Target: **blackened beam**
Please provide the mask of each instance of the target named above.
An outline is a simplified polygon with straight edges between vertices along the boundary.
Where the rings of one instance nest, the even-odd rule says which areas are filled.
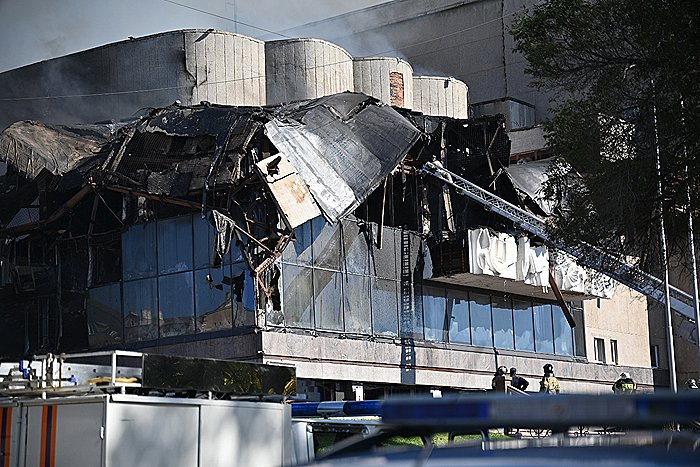
[[[93,190],[92,185],[86,185],[65,203],[55,211],[52,215],[45,219],[40,221],[0,230],[0,237],[8,237],[26,233],[46,226],[54,222],[59,219],[69,211],[73,209],[87,194]]]
[[[574,318],[559,288],[551,271],[549,271],[549,283],[555,296],[558,303],[563,312],[566,319],[570,327],[575,327],[576,323]]]
[[[114,185],[105,185],[104,188],[108,190],[129,195],[133,197],[141,197],[158,201],[163,203],[168,204],[196,209],[201,209],[202,204],[191,201],[149,193],[147,192]]]

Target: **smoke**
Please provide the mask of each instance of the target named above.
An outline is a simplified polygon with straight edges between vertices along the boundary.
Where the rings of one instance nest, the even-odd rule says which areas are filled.
[[[163,0],[68,0],[31,0],[13,1],[0,1],[0,41],[3,45],[3,52],[0,56],[0,72],[51,58],[126,39],[130,36],[137,37],[172,30],[190,28],[216,29],[235,32],[266,40],[285,38],[268,32],[283,30],[377,4],[388,0],[292,0],[282,2],[278,0],[176,0],[170,2]],[[225,18],[229,18],[261,29],[235,23]]]

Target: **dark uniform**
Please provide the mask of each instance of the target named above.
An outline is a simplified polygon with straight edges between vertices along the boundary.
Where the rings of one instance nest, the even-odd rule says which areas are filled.
[[[522,391],[525,391],[529,385],[528,381],[524,378],[517,375],[517,368],[510,368],[511,383],[511,387],[512,386]]]
[[[637,391],[637,386],[633,379],[626,373],[623,372],[618,380],[613,384],[612,388],[613,392],[620,394],[629,393],[633,393]]]

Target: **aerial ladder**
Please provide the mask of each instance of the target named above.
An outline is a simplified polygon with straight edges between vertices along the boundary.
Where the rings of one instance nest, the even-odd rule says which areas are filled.
[[[545,222],[531,213],[508,202],[488,191],[433,162],[428,162],[419,170],[423,173],[436,178],[455,189],[456,192],[481,204],[487,209],[513,222],[517,226],[528,232],[539,237],[554,247],[571,255],[582,265],[602,273],[624,285],[660,303],[665,305],[664,282],[658,278],[631,265],[616,256],[603,251],[589,244],[583,243],[574,246],[552,238],[548,235]],[[695,315],[692,296],[677,288],[669,285],[671,308],[689,322],[694,323]],[[697,336],[690,331],[680,336],[697,344]]]

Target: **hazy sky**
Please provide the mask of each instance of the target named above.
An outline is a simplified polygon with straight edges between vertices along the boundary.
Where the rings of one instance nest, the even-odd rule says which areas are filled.
[[[280,39],[285,37],[239,24],[244,23],[271,31],[282,31],[292,27],[381,3],[389,0],[0,0],[0,72],[43,60],[125,39],[131,36],[136,37],[169,30],[188,28],[212,28],[237,32],[263,39]],[[203,10],[212,14],[195,11],[190,8]],[[235,19],[238,24],[228,19]]]

